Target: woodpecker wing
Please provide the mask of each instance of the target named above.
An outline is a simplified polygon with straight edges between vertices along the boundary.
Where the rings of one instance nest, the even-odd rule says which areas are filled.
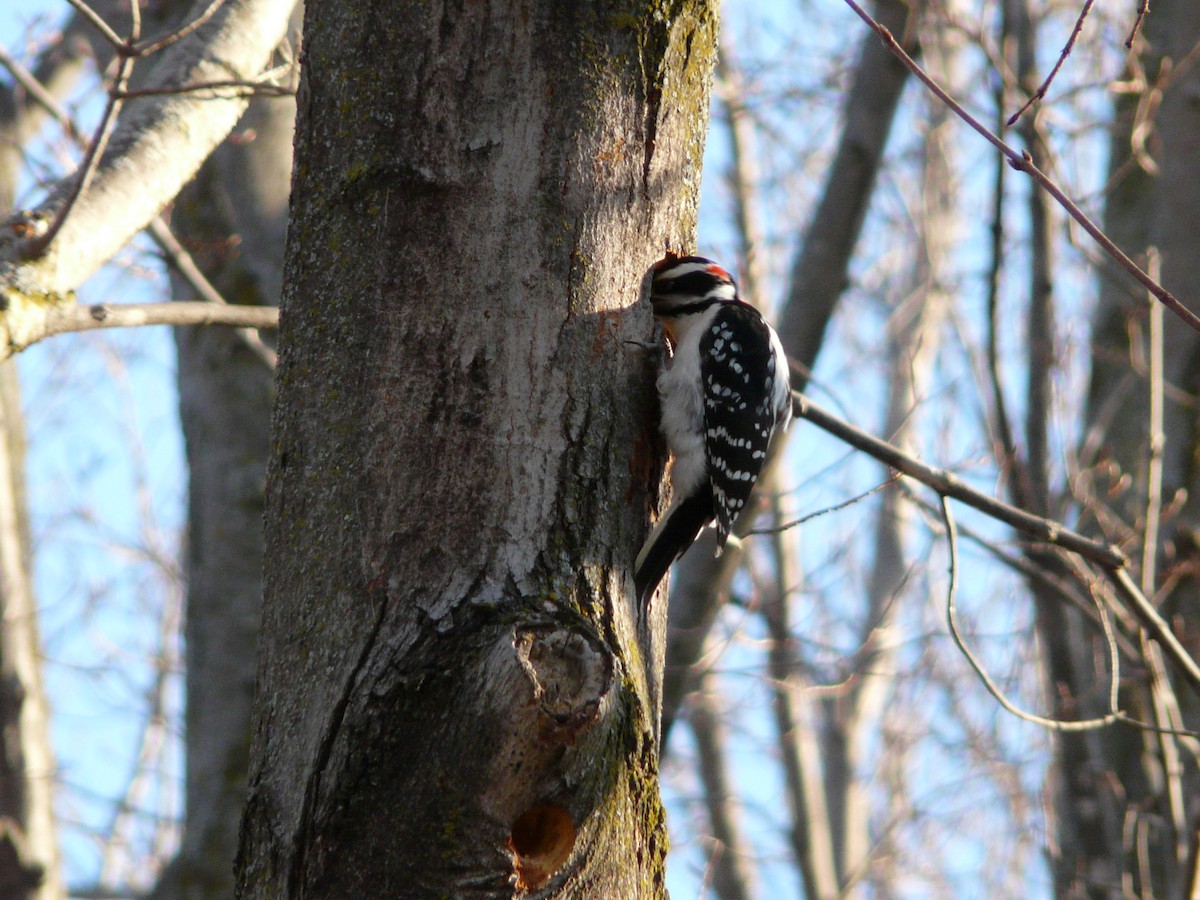
[[[756,308],[740,301],[721,303],[719,309],[700,342],[700,361],[704,395],[705,444],[712,487],[719,549],[723,547],[735,520],[745,505],[763,467],[776,416],[773,394],[776,374],[769,328]]]

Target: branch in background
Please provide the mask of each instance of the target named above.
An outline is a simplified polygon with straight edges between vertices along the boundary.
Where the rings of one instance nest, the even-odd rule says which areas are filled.
[[[860,234],[888,138],[909,73],[904,66],[898,65],[886,49],[867,36],[862,44],[853,79],[842,110],[844,124],[820,200],[807,227],[792,267],[786,303],[781,310],[777,329],[788,353],[802,364],[805,375],[814,367],[828,325],[849,281],[849,263]],[[926,3],[876,0],[873,7],[889,36],[894,31],[905,36],[914,55],[921,53],[911,22],[925,9]],[[802,391],[807,384],[806,378],[792,383]]]
[[[800,393],[793,392],[793,410],[795,415],[804,418],[848,444],[941,494],[963,502],[1008,525],[1036,541],[1061,547],[1081,555],[1106,568],[1122,569],[1128,565],[1128,556],[1117,547],[1082,535],[1057,522],[1032,514],[970,487],[949,471],[929,466],[888,443],[872,436],[825,410]]]
[[[4,47],[0,44],[0,63],[33,101],[52,117],[69,137],[82,147],[86,139],[78,130],[72,118],[39,79],[12,56]]]
[[[83,160],[67,194],[61,205],[54,212],[54,216],[47,228],[25,243],[20,252],[25,259],[32,259],[39,257],[56,237],[80,197],[86,193],[106,148],[114,125],[123,103],[120,93],[124,91],[131,75],[134,60],[132,55],[125,53],[118,46],[117,69],[103,114],[92,139],[89,143]],[[140,7],[135,1],[131,4],[132,20],[130,43],[136,40],[140,31]]]
[[[1004,247],[1005,179],[1007,167],[998,156],[993,184],[990,261],[987,283],[986,365],[991,397],[991,418],[998,447],[997,457],[1001,476],[1012,480],[1017,485],[1024,483],[1023,465],[1018,455],[1011,417],[1009,413],[1001,378],[999,340],[1000,283],[1005,259]],[[1004,79],[997,79],[995,98],[998,131],[1002,124],[1006,93]]]
[[[1008,118],[1005,124],[1009,127],[1013,126],[1034,103],[1043,99],[1050,85],[1071,52],[1083,26],[1084,22],[1094,3],[1094,0],[1086,0],[1078,17],[1073,30],[1058,59],[1051,72],[1038,88],[1014,114]]]
[[[258,80],[233,80],[228,79],[194,83],[173,87],[160,87],[144,89],[122,90],[114,90],[113,95],[119,99],[186,94],[207,91],[223,91],[221,97],[278,97],[295,96],[296,90],[293,86],[273,84],[270,79]]]
[[[945,528],[948,547],[948,576],[946,610],[947,624],[954,642],[994,699],[1007,711],[1025,721],[1056,731],[1083,731],[1106,727],[1118,721],[1117,698],[1119,683],[1119,655],[1112,627],[1102,609],[1100,613],[1110,651],[1111,678],[1110,683],[1110,712],[1102,717],[1079,721],[1065,721],[1045,718],[1028,713],[1016,707],[1003,693],[965,642],[957,623],[955,596],[957,583],[957,527],[945,495],[939,495],[940,511]]]
[[[206,301],[223,306],[228,302],[203,274],[188,252],[177,239],[161,215],[157,215],[148,224],[147,231],[163,252],[167,263],[185,280],[198,297]],[[68,136],[81,146],[86,146],[85,139],[76,127],[72,118],[35,76],[0,46],[0,62],[38,105],[55,120]],[[277,361],[275,351],[264,343],[257,330],[260,326],[239,330],[250,349],[273,369]],[[215,0],[207,16],[224,0]]]
[[[876,181],[876,175],[909,73],[869,36],[862,41],[851,88],[843,106],[844,125],[820,200],[791,269],[787,300],[781,310],[778,330],[788,352],[803,363],[801,378],[793,373],[793,384],[803,388],[823,342],[827,325],[848,281],[848,267]],[[741,556],[730,549],[715,559],[710,536],[702,534],[697,547],[677,564],[672,579],[662,710],[664,747],[680,703],[691,687],[691,668],[699,660],[706,635],[724,601]],[[739,155],[753,122],[730,107],[730,117],[746,129],[731,137],[731,178],[737,180],[733,195],[740,200],[750,197],[756,186],[749,160]],[[913,31],[906,24],[925,7],[923,2],[908,3],[898,0],[876,0],[877,14],[901,33]],[[743,248],[753,248],[756,234],[762,234],[761,224],[749,221],[756,211],[753,203],[739,208],[738,217],[747,220],[748,234],[739,235]],[[732,102],[729,93],[736,82],[736,56],[731,54],[723,75],[724,101]],[[770,270],[761,243],[751,255],[757,264],[754,273]],[[731,29],[722,29],[722,48],[730,41]]]
[[[820,737],[821,718],[816,701],[807,689],[812,686],[802,677],[790,620],[787,592],[767,586],[762,606],[768,637],[767,673],[780,762],[784,775],[784,788],[791,827],[788,831],[792,851],[807,896],[824,898],[837,896],[839,892],[839,874],[825,781],[822,776]],[[782,551],[776,558],[783,571],[774,583],[776,588],[785,588],[796,556]],[[777,549],[789,536],[781,532],[775,535]]]
[[[1084,720],[1062,720],[1045,718],[1021,710],[1008,700],[966,643],[957,622],[955,597],[957,582],[957,528],[945,495],[939,497],[941,514],[945,528],[949,550],[947,601],[947,623],[954,642],[989,692],[1006,711],[1023,720],[1054,731],[1075,732],[1100,729],[1120,722],[1168,738],[1172,737],[1196,740],[1200,734],[1186,729],[1181,724],[1170,726],[1152,725],[1133,718],[1118,710],[1118,699],[1120,684],[1117,636],[1102,607],[1098,609],[1109,652],[1111,671],[1109,697],[1109,712],[1101,717]],[[1147,658],[1157,657],[1160,647],[1146,646],[1144,650]],[[1165,682],[1165,674],[1155,674],[1154,679],[1162,678]]]
[[[843,441],[932,489],[942,496],[956,499],[1006,524],[1036,541],[1074,552],[1099,566],[1120,597],[1129,607],[1196,693],[1200,696],[1200,665],[1189,655],[1158,612],[1133,581],[1128,573],[1128,557],[1117,547],[1089,538],[1054,521],[1027,512],[969,487],[950,472],[929,466],[838,418],[815,404],[801,393],[793,392],[795,416],[804,418]]]
[[[1128,49],[1132,49],[1134,41],[1149,10],[1149,0],[1139,0],[1135,21],[1127,38],[1124,45]]]
[[[1099,245],[1105,252],[1154,296],[1192,329],[1200,333],[1200,318],[1180,302],[1176,297],[1155,281],[1125,254],[1034,162],[1029,152],[1019,152],[997,136],[957,102],[921,68],[900,45],[887,27],[878,22],[854,0],[844,0],[851,8],[879,37],[892,54],[936,96],[967,124],[1005,155],[1012,167],[1027,174],[1056,200],[1068,213]]]
[[[228,306],[227,302],[217,289],[207,278],[161,216],[156,216],[151,222],[147,230],[163,252],[168,265],[176,271],[201,300],[221,306]],[[274,368],[277,362],[275,350],[264,342],[256,327],[239,329],[239,333],[251,351],[261,358],[270,368]]]
[[[1070,582],[1058,577],[1024,556],[1006,553],[992,539],[967,526],[958,524],[957,533],[972,542],[1018,576],[1034,584],[1041,590],[1049,591],[1063,602],[1069,604],[1086,616],[1093,625],[1102,630],[1104,626],[1094,604],[1087,602],[1083,596],[1074,589],[1076,582],[1085,583],[1085,577],[1080,573],[1074,573],[1074,581]],[[917,505],[922,512],[932,517],[930,523],[931,528],[945,528],[942,524],[934,525],[934,518],[940,523],[941,512],[938,506],[916,492],[909,483],[901,479],[899,486],[911,502]],[[1135,658],[1138,652],[1130,641],[1117,631],[1115,635],[1120,650],[1129,658]],[[1130,615],[1124,615],[1118,619],[1133,628],[1136,624]]]
[[[837,512],[856,504],[898,483],[899,475],[894,472],[888,480],[839,503],[814,511],[794,519],[779,524],[764,528],[753,528],[746,531],[742,537],[767,534],[776,534],[799,526],[813,519]]]
[[[99,32],[115,51],[128,50],[129,46],[108,24],[102,16],[81,0],[66,0],[70,5]],[[131,14],[135,17],[135,21],[140,19],[140,7],[134,2],[131,6]],[[138,37],[135,32],[134,41]]]
[[[109,44],[116,55],[134,58],[147,57],[188,36],[213,16],[225,0],[215,0],[194,19],[180,28],[162,37],[143,44],[138,43],[140,28],[140,9],[136,3],[131,4],[131,12],[134,22],[134,32],[128,40],[123,40],[102,16],[81,0],[67,0],[77,13],[89,22]]]
[[[235,305],[221,305],[200,301],[135,304],[101,304],[86,306],[76,304],[66,307],[47,308],[39,323],[31,330],[22,332],[22,342],[0,351],[0,355],[7,357],[40,340],[63,333],[89,331],[98,329],[155,325],[186,326],[216,325],[261,329],[274,328],[278,326],[279,310],[274,307]]]
[[[38,210],[12,225],[0,243],[0,262],[6,263],[0,291],[6,304],[6,320],[25,314],[25,307],[51,304],[73,306],[72,292],[172,200],[208,155],[228,135],[246,107],[246,99],[204,98],[188,94],[155,96],[125,107],[87,191],[80,193],[52,242],[33,245],[42,253],[34,260],[24,251],[22,237],[38,238],[37,222],[52,222],[79,179],[72,177],[61,182]],[[168,87],[227,79],[256,79],[285,33],[295,0],[227,0],[215,8],[204,25],[170,46],[156,58],[153,87]],[[23,343],[19,335],[6,335],[0,342],[11,346]]]
[[[212,0],[209,6],[190,22],[161,38],[133,48],[138,56],[149,56],[186,37],[200,27],[214,15],[225,0]]]

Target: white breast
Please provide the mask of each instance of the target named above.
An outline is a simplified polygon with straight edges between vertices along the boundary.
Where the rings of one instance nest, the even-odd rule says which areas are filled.
[[[699,314],[686,317],[675,323],[675,345],[673,357],[666,361],[656,381],[662,412],[661,427],[675,460],[671,475],[675,496],[687,496],[705,479],[707,468],[703,420],[703,387],[700,372],[700,340],[719,308],[715,305]]]

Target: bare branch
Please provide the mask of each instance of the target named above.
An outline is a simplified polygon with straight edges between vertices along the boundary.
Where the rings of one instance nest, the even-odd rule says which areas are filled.
[[[1139,0],[1136,18],[1129,34],[1125,42],[1126,49],[1132,49],[1133,45],[1143,21],[1149,10],[1149,0]]]
[[[1099,245],[1106,253],[1192,329],[1200,332],[1200,318],[1173,295],[1149,276],[1130,258],[1037,166],[1028,152],[1019,152],[997,136],[956,101],[908,55],[888,29],[877,21],[854,0],[844,0],[852,9],[880,38],[888,49],[933,93],[967,124],[1005,155],[1012,167],[1028,175],[1057,201],[1069,214]]]
[[[106,23],[102,17],[81,0],[68,0],[68,2],[79,14],[96,28],[117,53],[128,50],[129,45]],[[135,1],[131,6],[134,15],[140,15],[140,10]]]
[[[1094,0],[1086,0],[1078,17],[1073,30],[1058,59],[1051,72],[1039,87],[1013,115],[1005,122],[1008,127],[1013,126],[1034,103],[1044,98],[1049,87],[1070,54],[1081,31],[1085,20],[1094,4]]]
[[[954,498],[1007,524],[1035,540],[1069,550],[1099,565],[1122,599],[1135,614],[1176,666],[1182,677],[1200,694],[1200,665],[1188,653],[1155,608],[1133,581],[1128,571],[1128,557],[1117,547],[1089,538],[1054,521],[1025,511],[969,487],[950,472],[929,466],[838,418],[815,404],[801,393],[793,392],[793,412],[849,444],[933,489],[941,496]]]
[[[1122,569],[1128,565],[1128,557],[1117,547],[1087,537],[1051,520],[1027,512],[968,486],[951,472],[926,465],[890,444],[868,434],[820,407],[804,395],[793,392],[793,410],[795,414],[810,421],[827,432],[941,494],[963,502],[1007,524],[1036,541],[1058,546],[1079,554],[1104,567]]]
[[[39,257],[59,233],[79,198],[86,193],[109,141],[114,123],[123,103],[119,93],[124,90],[132,71],[133,59],[126,55],[119,55],[114,85],[94,137],[89,145],[76,177],[60,208],[55,211],[54,218],[46,230],[27,242],[21,251],[24,258],[31,259]]]
[[[1156,589],[1156,577],[1159,530],[1162,516],[1163,462],[1165,444],[1163,398],[1164,373],[1162,308],[1148,297],[1149,304],[1148,338],[1149,342],[1148,369],[1149,398],[1148,420],[1149,442],[1146,475],[1147,484],[1145,521],[1142,544],[1141,585],[1144,595],[1153,596]],[[1147,253],[1147,267],[1154,278],[1159,278],[1160,261],[1157,248],[1151,247]]]
[[[121,99],[157,96],[177,95],[210,91],[221,91],[221,94],[214,94],[214,98],[266,97],[293,97],[297,91],[291,85],[281,85],[259,80],[238,80],[226,79],[192,83],[186,85],[115,91],[113,95]]]
[[[225,0],[213,0],[207,8],[198,16],[190,22],[173,32],[161,38],[134,48],[134,52],[139,56],[149,56],[186,37],[200,27],[214,15]]]
[[[161,216],[156,216],[151,222],[147,229],[165,255],[167,263],[173,268],[201,300],[224,306],[228,303],[217,289],[207,278]],[[266,344],[256,328],[242,328],[238,332],[251,350],[272,368],[277,364],[277,357],[274,349]]]
[[[78,130],[73,120],[57,100],[36,77],[8,52],[6,48],[0,45],[0,63],[28,95],[46,112],[56,120],[61,128],[74,140],[82,144],[84,137]]]
[[[1120,684],[1119,673],[1119,658],[1116,635],[1102,607],[1098,607],[1108,646],[1112,671],[1109,695],[1110,712],[1102,717],[1078,721],[1067,721],[1044,718],[1021,710],[1009,701],[992,680],[978,659],[966,644],[958,627],[954,600],[957,576],[957,530],[946,497],[940,496],[940,508],[946,530],[949,550],[947,606],[947,618],[950,632],[956,644],[989,692],[1005,710],[1021,719],[1054,731],[1073,732],[1098,729],[1120,722],[1145,731],[1172,738],[1182,738],[1194,741],[1200,738],[1200,734],[1178,726],[1152,725],[1133,718],[1120,711],[1117,705]],[[1148,658],[1152,660],[1161,646],[1150,646]],[[1160,676],[1165,680],[1165,673]]]
[[[17,351],[45,338],[59,334],[108,328],[133,327],[152,325],[186,326],[221,325],[243,328],[275,328],[278,324],[278,309],[274,307],[237,305],[219,305],[206,301],[134,304],[101,304],[86,306],[76,304],[66,307],[56,307],[47,310],[38,333],[27,333],[24,344],[9,349]]]
[[[79,193],[53,241],[33,244],[40,254],[33,259],[19,238],[42,231],[38,223],[52,222],[78,181],[74,177],[59,185],[32,217],[12,224],[0,241],[0,287],[9,318],[22,307],[48,303],[74,305],[70,293],[149,221],[174,197],[216,145],[226,137],[246,107],[246,98],[205,98],[190,94],[153,97],[125,108],[87,190]],[[225,0],[204,25],[157,56],[149,87],[167,87],[228,79],[256,79],[285,33],[294,0]],[[0,343],[21,344],[20,335],[10,335]]]
[[[789,530],[821,516],[837,512],[854,505],[898,483],[899,475],[894,473],[888,480],[839,503],[815,511],[780,524],[764,528],[748,529],[743,536],[774,534]]]
[[[940,495],[940,510],[946,530],[948,551],[947,621],[951,635],[959,649],[992,696],[1007,711],[1025,721],[1056,731],[1083,731],[1106,727],[1118,721],[1119,715],[1115,709],[1103,717],[1079,721],[1065,721],[1046,718],[1023,711],[1009,701],[965,642],[957,623],[955,598],[957,581],[957,532],[955,522],[945,495]],[[1106,634],[1110,637],[1111,677],[1113,700],[1119,681],[1119,658],[1107,617],[1101,612]]]

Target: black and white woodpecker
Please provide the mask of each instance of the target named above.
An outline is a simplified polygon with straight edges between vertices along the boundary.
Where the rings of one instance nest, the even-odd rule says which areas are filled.
[[[651,286],[652,309],[666,336],[667,348],[657,382],[661,411],[661,428],[673,457],[671,502],[636,558],[634,579],[641,615],[645,615],[650,599],[670,565],[688,549],[705,525],[716,520],[718,556],[723,549],[733,524],[744,507],[764,465],[770,440],[790,423],[792,407],[787,359],[777,334],[754,307],[740,300],[732,276],[709,258],[671,256],[654,265]]]

